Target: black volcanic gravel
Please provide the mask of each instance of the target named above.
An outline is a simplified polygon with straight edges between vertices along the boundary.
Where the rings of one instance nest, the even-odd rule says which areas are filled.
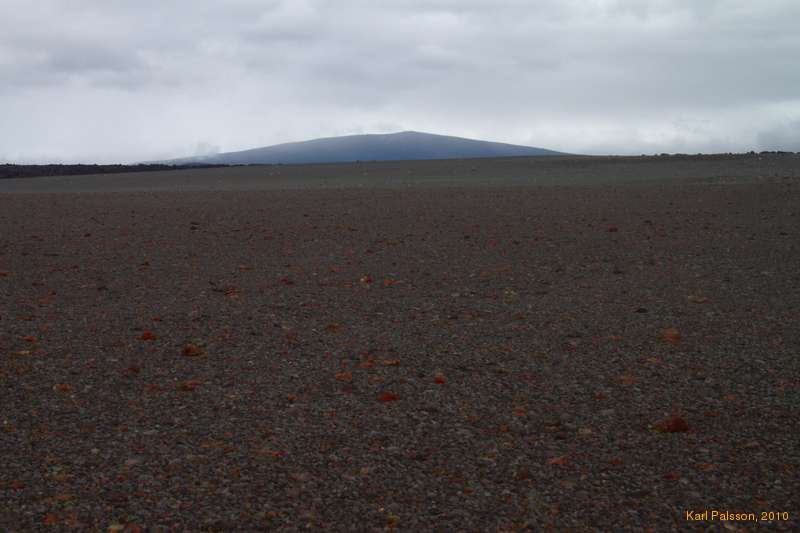
[[[532,531],[765,530],[800,530],[800,182],[778,178],[767,183],[659,183],[581,187],[427,187],[231,192],[169,192],[0,195],[0,530],[5,531]],[[685,522],[686,510],[790,513],[788,522]]]

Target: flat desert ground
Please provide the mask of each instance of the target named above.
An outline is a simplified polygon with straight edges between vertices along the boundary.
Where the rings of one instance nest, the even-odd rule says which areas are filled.
[[[795,154],[703,157],[551,158],[259,167],[0,181],[0,531],[639,531],[798,531],[800,526],[800,157]],[[754,513],[726,522],[712,512]]]

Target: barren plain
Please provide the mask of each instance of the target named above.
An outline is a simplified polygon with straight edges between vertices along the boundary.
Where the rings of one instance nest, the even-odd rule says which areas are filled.
[[[800,530],[800,157],[786,153],[735,156],[604,158],[564,157],[238,168],[0,181],[0,531],[723,531]],[[752,512],[760,521],[687,520],[687,511]]]

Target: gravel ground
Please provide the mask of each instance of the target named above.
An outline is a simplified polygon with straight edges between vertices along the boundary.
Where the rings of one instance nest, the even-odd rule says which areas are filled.
[[[417,161],[395,161],[307,165],[242,166],[222,169],[199,169],[95,175],[0,179],[0,193],[182,191],[240,191],[363,187],[370,188],[379,187],[498,186],[589,185],[668,181],[725,183],[729,182],[760,181],[800,177],[800,153],[751,154],[684,156],[559,156]]]
[[[246,192],[168,192],[0,195],[0,530],[7,531],[538,531],[800,530],[800,357],[800,180],[778,178],[761,183],[667,182],[597,186],[343,188]],[[789,513],[788,521],[687,523],[685,512],[707,510]]]

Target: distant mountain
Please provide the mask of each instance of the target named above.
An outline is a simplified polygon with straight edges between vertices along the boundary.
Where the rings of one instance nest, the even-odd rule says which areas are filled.
[[[159,163],[183,165],[189,164],[215,165],[220,164],[296,164],[393,160],[419,160],[527,156],[565,155],[559,152],[539,148],[407,131],[393,134],[373,134],[323,138],[300,142],[295,142],[234,152],[164,161]]]

